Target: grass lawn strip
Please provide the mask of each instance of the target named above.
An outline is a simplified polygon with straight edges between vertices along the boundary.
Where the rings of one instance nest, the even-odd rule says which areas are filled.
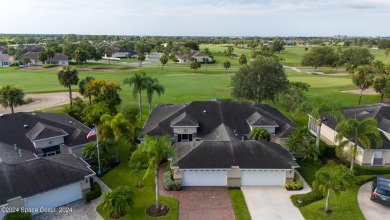
[[[241,190],[242,189],[229,189],[230,198],[232,203],[236,220],[249,220],[251,219],[249,211],[246,204],[245,199]]]

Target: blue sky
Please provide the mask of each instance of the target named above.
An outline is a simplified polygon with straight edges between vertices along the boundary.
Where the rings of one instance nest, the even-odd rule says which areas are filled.
[[[390,36],[390,29],[388,25],[390,20],[390,0],[146,0],[52,0],[0,0],[1,6],[0,18],[2,22],[0,29],[0,33],[67,34],[71,33],[80,34],[135,35],[195,36],[330,36],[337,35],[362,36]]]

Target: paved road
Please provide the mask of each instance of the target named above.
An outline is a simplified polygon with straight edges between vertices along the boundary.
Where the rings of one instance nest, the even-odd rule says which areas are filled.
[[[361,186],[358,192],[358,204],[366,220],[367,220],[390,219],[390,206],[386,206],[372,201],[370,199],[372,182],[369,182]]]
[[[14,109],[15,112],[31,112],[31,111],[44,109],[62,105],[70,103],[69,102],[69,93],[67,92],[63,92],[59,93],[51,93],[33,94],[29,94],[25,95],[25,99],[29,97],[33,99],[33,102],[25,105],[19,106],[15,108]],[[6,109],[1,106],[0,107],[0,114],[6,114],[11,113],[11,109],[9,108]],[[72,95],[73,98],[78,97],[83,97],[77,92],[73,92]]]

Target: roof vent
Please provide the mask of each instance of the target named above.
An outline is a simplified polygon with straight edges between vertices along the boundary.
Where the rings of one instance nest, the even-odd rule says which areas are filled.
[[[203,110],[203,113],[207,113],[207,111],[205,110]]]
[[[4,118],[4,114],[0,114],[0,118]]]
[[[22,125],[25,127],[23,128],[27,128],[30,127],[26,124]]]
[[[31,113],[32,116],[36,116],[37,114],[34,112]]]
[[[69,120],[69,124],[72,124],[74,122],[70,121]]]

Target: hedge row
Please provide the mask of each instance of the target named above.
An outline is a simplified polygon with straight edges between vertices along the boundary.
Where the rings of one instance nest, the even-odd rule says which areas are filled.
[[[368,167],[362,166],[355,164],[354,167],[355,175],[359,176],[362,175],[381,175],[390,174],[390,167]]]
[[[311,191],[311,192],[304,194],[292,195],[290,198],[293,204],[297,207],[302,207],[317,201],[323,199],[324,197],[320,194],[314,191]]]
[[[87,193],[86,194],[86,201],[89,202],[93,200],[94,199],[98,198],[102,195],[101,190],[101,186],[96,182],[91,182],[91,191]]]
[[[15,211],[17,212],[12,212],[7,214],[4,216],[4,220],[31,220],[32,218],[32,214],[31,212],[27,212]]]

